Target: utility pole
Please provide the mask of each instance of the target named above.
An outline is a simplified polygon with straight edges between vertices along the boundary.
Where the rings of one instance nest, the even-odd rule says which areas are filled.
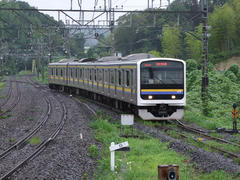
[[[202,5],[202,24],[203,22],[202,30],[203,38],[202,36],[203,46],[202,50],[203,56],[203,61],[202,78],[202,99],[203,113],[206,114],[208,102],[207,100],[208,94],[208,35],[207,31],[208,27],[207,25],[208,21],[208,0],[202,0],[201,3],[202,1],[201,7]]]
[[[109,0],[109,24],[111,35],[111,53],[114,57],[115,53],[115,43],[114,28],[114,22],[115,20],[114,17],[115,19],[114,15],[115,17],[114,12],[114,8],[112,8],[112,0]]]
[[[64,29],[64,40],[65,42],[64,53],[68,56],[66,57],[70,59],[71,58],[70,45],[70,28],[66,27]]]

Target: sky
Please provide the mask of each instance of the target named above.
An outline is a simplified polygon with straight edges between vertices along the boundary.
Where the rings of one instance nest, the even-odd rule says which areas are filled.
[[[71,7],[71,1],[72,1],[72,9],[80,10],[79,9],[78,1],[82,2],[82,9],[88,9],[93,10],[95,5],[95,1],[97,4],[96,9],[103,9],[104,5],[104,0],[24,0],[20,0],[29,3],[29,5],[39,9],[70,9]],[[119,10],[142,10],[147,8],[148,4],[148,0],[112,0],[112,7]],[[153,7],[158,8],[156,7],[160,7],[160,1],[162,5],[162,7],[166,6],[168,0],[153,0]],[[89,13],[84,15],[85,20],[90,20],[98,15],[98,13]],[[56,12],[50,12],[47,14],[54,17],[57,21],[58,17],[58,13]],[[79,13],[69,13],[70,16],[74,17],[74,19],[78,20],[79,18]],[[61,14],[60,18],[65,22],[69,18],[62,14]],[[117,13],[115,19],[124,14],[119,13]],[[106,14],[105,16],[100,18],[101,19],[106,19]],[[152,3],[152,0],[149,0],[150,2],[150,8]],[[110,0],[106,0],[107,2]]]

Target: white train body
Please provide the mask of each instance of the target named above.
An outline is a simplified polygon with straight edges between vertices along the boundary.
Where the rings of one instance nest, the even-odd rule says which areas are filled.
[[[186,104],[186,65],[183,60],[168,58],[146,58],[146,56],[141,57],[133,55],[123,59],[110,58],[87,62],[62,62],[49,64],[49,87],[73,92],[87,96],[95,100],[103,102],[120,109],[131,111],[137,114],[144,120],[167,120],[182,119],[184,114],[184,107]]]

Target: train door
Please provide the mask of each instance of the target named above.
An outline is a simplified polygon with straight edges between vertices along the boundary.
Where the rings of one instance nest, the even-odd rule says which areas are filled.
[[[122,100],[124,89],[123,87],[124,87],[123,83],[124,85],[123,81],[125,80],[123,80],[124,76],[123,70],[121,69],[119,69],[118,72],[118,86],[117,91],[118,89],[119,98],[121,98]]]
[[[131,99],[131,83],[130,70],[125,70],[125,91],[124,89],[125,96],[127,99],[128,101],[130,97]]]
[[[110,76],[109,85],[110,85],[109,89],[109,93],[110,93],[112,97],[115,96],[115,70],[113,69],[111,69],[109,73],[110,73],[110,74],[109,78]]]
[[[117,94],[117,79],[116,81],[117,77],[117,69],[114,69],[114,96],[118,95]]]
[[[130,73],[130,81],[131,95],[131,100],[133,97],[133,88],[134,90],[133,85],[133,70],[131,68]]]

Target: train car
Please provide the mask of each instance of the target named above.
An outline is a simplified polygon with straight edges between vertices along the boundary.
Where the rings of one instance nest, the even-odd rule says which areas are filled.
[[[123,58],[115,57],[104,57],[100,59],[64,60],[60,62],[49,64],[49,87],[72,93],[74,93],[86,96],[100,102],[108,104],[116,108],[133,112],[145,120],[167,120],[182,119],[184,114],[184,107],[186,104],[186,65],[183,60],[170,58],[157,58],[147,54],[134,54]]]

